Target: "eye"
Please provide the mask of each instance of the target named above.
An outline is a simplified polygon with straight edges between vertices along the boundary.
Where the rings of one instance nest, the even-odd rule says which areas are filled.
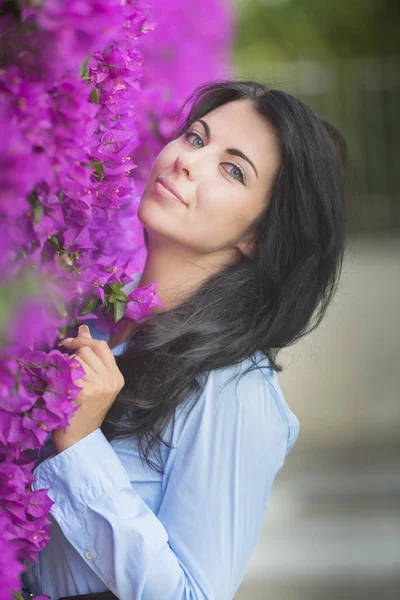
[[[192,135],[196,136],[197,140],[199,140],[203,143],[204,143],[200,135],[193,131],[190,131],[190,130],[185,133],[185,137],[189,142],[189,136]],[[194,147],[198,147],[200,146],[196,146]],[[194,145],[193,143],[192,145]]]
[[[239,180],[242,184],[246,185],[245,182],[245,177],[243,169],[235,163],[231,162],[225,162],[220,164],[225,164],[230,165],[234,167],[231,172],[227,171],[231,178]],[[189,141],[189,137],[192,135],[203,144],[204,144],[202,137],[196,132],[192,130],[185,131],[185,137],[193,146],[197,148],[201,148],[203,146],[197,146]],[[232,175],[235,171],[238,177]]]
[[[244,185],[245,183],[245,179],[243,171],[241,167],[240,167],[235,163],[230,162],[226,162],[221,164],[225,164],[233,166],[235,168],[230,172],[233,173],[236,171],[236,173],[239,173],[239,177],[235,177],[231,175],[230,175],[233,179],[237,179],[243,183]]]

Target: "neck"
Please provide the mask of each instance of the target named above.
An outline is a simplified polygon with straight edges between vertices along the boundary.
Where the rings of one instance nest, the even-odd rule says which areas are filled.
[[[151,242],[149,237],[146,261],[138,287],[144,287],[156,281],[156,293],[163,303],[164,307],[154,307],[153,311],[165,311],[176,307],[184,301],[201,286],[204,282],[234,259],[237,259],[237,254],[232,248],[201,255],[197,255],[182,246],[160,245]]]

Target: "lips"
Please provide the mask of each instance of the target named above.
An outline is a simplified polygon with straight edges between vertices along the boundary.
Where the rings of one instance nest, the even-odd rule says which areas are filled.
[[[162,176],[158,176],[156,180],[156,182],[158,182],[174,195],[174,196],[184,204],[187,205],[187,204],[179,192],[179,191],[174,184]]]

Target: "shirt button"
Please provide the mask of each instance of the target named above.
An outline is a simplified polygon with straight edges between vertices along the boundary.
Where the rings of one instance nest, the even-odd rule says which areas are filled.
[[[85,554],[85,555],[88,559],[92,559],[93,557],[93,556],[92,552],[88,551]]]

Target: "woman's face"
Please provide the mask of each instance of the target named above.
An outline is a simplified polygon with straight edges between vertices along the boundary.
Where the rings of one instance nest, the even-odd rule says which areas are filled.
[[[279,169],[281,159],[279,140],[273,128],[266,119],[257,113],[250,100],[238,100],[218,107],[190,126],[184,134],[168,143],[159,154],[155,161],[143,192],[138,212],[139,219],[146,229],[150,240],[183,247],[191,254],[208,254],[237,246],[247,256],[253,248],[244,237],[244,233],[269,202],[269,191]],[[185,204],[167,196],[165,189],[155,180],[160,176],[174,184]],[[245,156],[239,156],[236,151],[240,151]]]

